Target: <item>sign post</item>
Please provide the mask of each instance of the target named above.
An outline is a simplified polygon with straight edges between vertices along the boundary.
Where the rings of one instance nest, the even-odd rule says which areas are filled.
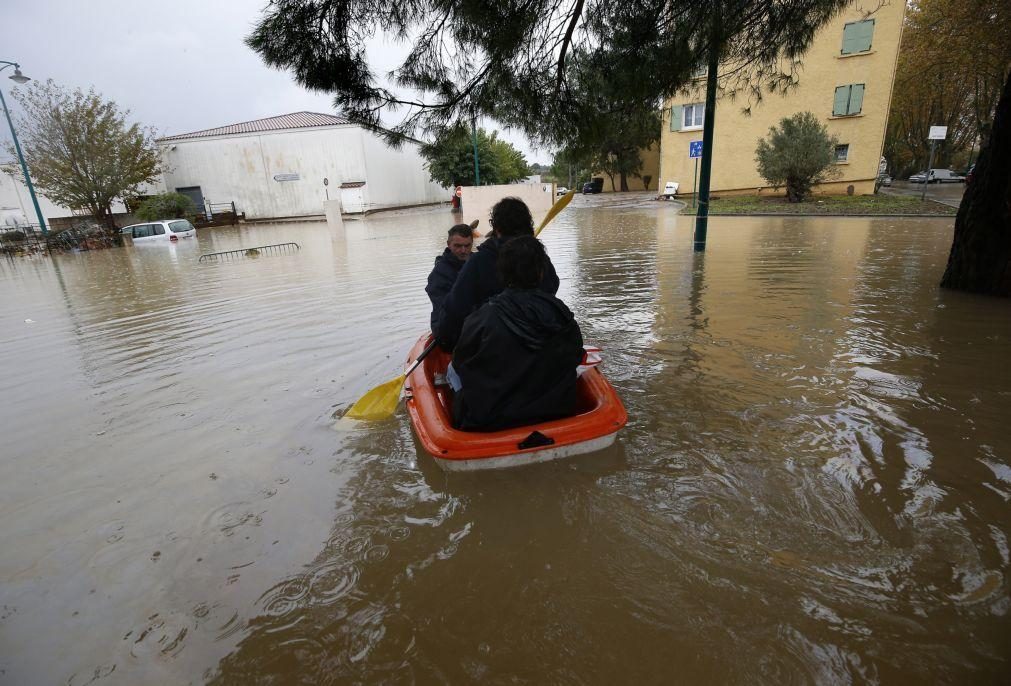
[[[931,143],[929,159],[925,177],[923,190],[921,194],[921,201],[925,199],[926,191],[929,184],[931,175],[935,149],[936,140],[945,140],[947,128],[946,126],[931,126],[929,130],[928,139]]]
[[[693,180],[693,194],[692,207],[696,208],[697,194],[698,168],[698,160],[702,155],[703,142],[701,139],[697,141],[691,141],[689,145],[689,157],[695,160],[695,170]]]

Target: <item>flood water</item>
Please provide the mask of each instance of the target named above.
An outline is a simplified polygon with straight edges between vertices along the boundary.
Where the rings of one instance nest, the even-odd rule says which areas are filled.
[[[691,221],[665,207],[567,209],[542,235],[587,340],[605,348],[604,370],[625,403],[630,422],[608,451],[535,467],[479,474],[444,474],[417,445],[405,413],[369,426],[334,419],[367,389],[400,373],[404,356],[429,322],[424,280],[452,220],[443,209],[349,221],[345,241],[317,222],[201,230],[196,242],[0,262],[0,428],[0,684],[673,683],[847,684],[1006,683],[1011,679],[1011,509],[1011,301],[939,291],[953,220],[713,218],[704,255],[691,250]],[[200,253],[288,241],[302,245],[295,254],[198,263]]]

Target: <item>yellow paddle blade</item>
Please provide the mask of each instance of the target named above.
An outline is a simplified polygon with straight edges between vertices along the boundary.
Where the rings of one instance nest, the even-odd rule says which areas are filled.
[[[555,216],[563,210],[571,201],[575,194],[575,190],[571,190],[554,204],[537,229],[534,235],[537,236]]]
[[[368,420],[380,420],[391,416],[398,406],[402,388],[405,381],[405,375],[400,376],[382,384],[370,390],[351,407],[344,416],[355,419]]]

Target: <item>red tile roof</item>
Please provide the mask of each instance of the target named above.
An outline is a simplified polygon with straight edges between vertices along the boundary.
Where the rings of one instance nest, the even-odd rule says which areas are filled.
[[[209,129],[169,136],[157,139],[161,142],[227,135],[244,134],[302,128],[341,125],[351,124],[345,117],[335,115],[303,111],[294,113],[261,119]]]

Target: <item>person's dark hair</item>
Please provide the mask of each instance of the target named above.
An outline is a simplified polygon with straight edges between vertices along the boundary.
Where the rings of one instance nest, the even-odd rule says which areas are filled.
[[[473,229],[469,224],[461,223],[462,224],[457,224],[450,228],[448,232],[448,236],[447,240],[452,239],[453,236],[457,236],[465,238],[473,238]]]
[[[497,270],[499,281],[504,287],[525,289],[536,288],[541,282],[547,260],[546,252],[541,242],[533,236],[519,236],[510,240],[502,246],[497,259]]]
[[[533,219],[529,209],[523,201],[515,197],[505,197],[493,206],[490,217],[491,226],[499,236],[506,237],[526,235],[532,235],[534,231]]]

